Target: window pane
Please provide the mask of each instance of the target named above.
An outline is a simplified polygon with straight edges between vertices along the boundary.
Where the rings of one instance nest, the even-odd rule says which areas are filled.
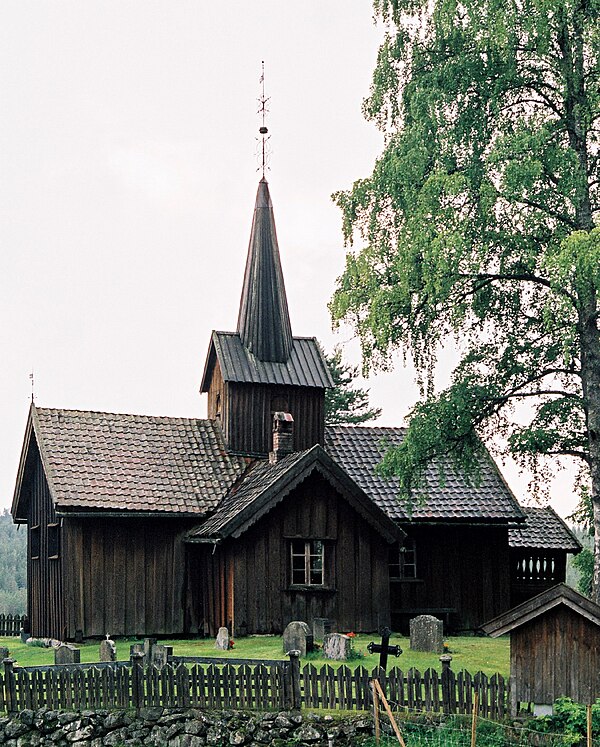
[[[292,574],[292,584],[297,585],[305,585],[305,569],[300,570],[293,569]]]

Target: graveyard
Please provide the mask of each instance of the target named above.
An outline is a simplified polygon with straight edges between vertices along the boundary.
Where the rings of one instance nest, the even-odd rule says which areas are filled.
[[[489,675],[496,672],[508,677],[509,667],[509,642],[506,636],[497,639],[473,636],[454,636],[445,639],[453,659],[453,666],[474,672],[481,671]],[[181,656],[219,657],[224,659],[243,658],[261,660],[285,659],[281,636],[248,636],[235,640],[233,649],[226,651],[216,650],[213,639],[169,639],[159,642],[173,647],[174,654]],[[0,647],[8,648],[12,657],[22,666],[50,665],[54,663],[54,649],[27,645],[14,637],[0,637]],[[405,669],[415,668],[423,672],[429,668],[440,669],[439,654],[411,650],[409,637],[392,635],[391,643],[399,644],[403,652],[399,659],[390,659],[390,664]],[[365,658],[356,658],[341,662],[326,660],[318,650],[310,654],[307,660],[320,665],[326,663],[334,667],[343,664],[353,669],[361,665],[369,669],[377,665],[378,655],[366,652],[368,644],[377,637],[370,634],[355,634],[353,649]],[[98,662],[100,641],[87,641],[79,646],[81,663]],[[143,641],[130,638],[116,639],[117,661],[129,660],[130,646]]]

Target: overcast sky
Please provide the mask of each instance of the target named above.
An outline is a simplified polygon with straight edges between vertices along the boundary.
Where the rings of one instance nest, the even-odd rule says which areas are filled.
[[[382,145],[381,135],[361,115],[361,101],[367,94],[382,29],[373,24],[370,0],[321,0],[212,3],[201,0],[2,0],[0,7],[0,389],[0,507],[10,506],[31,392],[29,373],[34,370],[36,402],[39,406],[191,417],[204,416],[206,405],[198,390],[211,329],[234,330],[257,183],[257,102],[261,61],[265,59],[272,155],[268,172],[294,335],[316,335],[328,349],[343,342],[348,360],[359,361],[350,330],[332,334],[327,305],[344,262],[340,215],[329,195],[368,174]],[[383,407],[382,425],[400,425],[417,396],[412,373],[398,361],[394,372],[370,379],[373,404]],[[574,505],[565,479],[553,487],[553,504],[563,515]],[[519,498],[526,497],[527,483],[509,464],[503,471]],[[447,376],[451,358],[442,358],[441,381]]]

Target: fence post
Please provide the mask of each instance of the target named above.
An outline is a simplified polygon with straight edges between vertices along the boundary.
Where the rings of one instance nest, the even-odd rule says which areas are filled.
[[[139,709],[143,707],[144,703],[144,683],[143,681],[144,673],[141,661],[144,659],[143,653],[136,652],[132,652],[130,656],[131,674],[131,678],[132,706],[135,710],[137,716],[139,713]]]
[[[3,659],[4,669],[5,698],[6,708],[9,713],[17,711],[17,701],[16,686],[14,668],[14,660],[10,658]]]
[[[452,656],[448,654],[444,654],[438,658],[442,665],[441,679],[442,689],[442,702],[444,715],[452,713],[453,703],[452,693],[453,677],[453,673],[451,670],[450,662],[452,661]]]
[[[288,683],[289,687],[288,697],[291,710],[300,710],[302,705],[301,700],[300,677],[300,650],[292,650],[287,653],[290,660],[288,669],[289,675]]]

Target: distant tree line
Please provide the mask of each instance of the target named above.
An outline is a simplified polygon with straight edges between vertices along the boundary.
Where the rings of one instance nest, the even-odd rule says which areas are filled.
[[[27,565],[26,561],[27,533],[25,526],[19,527],[13,523],[10,513],[5,509],[0,515],[0,614],[25,614],[27,602]]]

